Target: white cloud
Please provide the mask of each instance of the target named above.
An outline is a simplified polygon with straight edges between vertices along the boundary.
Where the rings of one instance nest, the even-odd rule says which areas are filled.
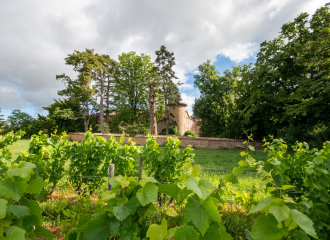
[[[189,95],[185,94],[187,93],[182,93],[181,96],[182,100],[181,102],[185,103],[189,106],[186,107],[186,109],[189,113],[189,115],[192,115],[193,114],[192,105],[194,104],[195,100],[195,96]]]
[[[56,92],[63,88],[63,84],[55,80],[55,75],[65,73],[74,76],[72,67],[64,65],[64,58],[75,50],[82,51],[86,48],[93,48],[97,53],[108,54],[115,59],[123,52],[135,51],[139,54],[144,53],[150,55],[155,59],[155,51],[159,49],[161,45],[165,45],[170,52],[174,52],[176,63],[174,69],[181,82],[188,82],[187,73],[194,71],[199,65],[209,59],[216,61],[216,56],[221,55],[229,57],[232,61],[239,62],[256,54],[260,42],[278,37],[281,25],[292,20],[299,14],[306,11],[313,14],[317,8],[324,5],[328,0],[270,0],[266,1],[254,0],[208,0],[204,1],[194,0],[160,0],[156,1],[144,0],[135,1],[127,0],[79,0],[37,1],[14,0],[0,2],[0,22],[5,24],[0,24],[0,84],[1,88],[11,89],[12,94],[4,93],[0,95],[1,109],[9,109],[14,105],[18,108],[23,108],[27,104],[38,109],[51,103],[53,98],[57,97]],[[192,91],[190,83],[180,89]]]

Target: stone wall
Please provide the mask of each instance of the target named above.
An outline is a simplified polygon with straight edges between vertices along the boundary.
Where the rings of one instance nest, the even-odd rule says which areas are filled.
[[[194,148],[213,149],[221,149],[225,148],[227,149],[242,148],[246,147],[243,144],[244,140],[238,140],[222,138],[216,138],[194,137],[177,137],[181,142],[181,147],[186,147],[191,144]],[[130,138],[139,145],[144,145],[147,138],[147,136],[143,135],[131,135],[125,137],[124,143],[128,143],[128,139]],[[72,133],[68,133],[68,139],[74,141],[81,141],[84,139],[85,133]],[[121,134],[105,134],[96,133],[94,134],[98,136],[102,136],[108,140],[111,135],[112,135],[118,140],[121,136]],[[160,145],[164,145],[165,141],[170,136],[157,136],[156,140]],[[262,148],[263,142],[250,142],[250,144],[256,148]]]

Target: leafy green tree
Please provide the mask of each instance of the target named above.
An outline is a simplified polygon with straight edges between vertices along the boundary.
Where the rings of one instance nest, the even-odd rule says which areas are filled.
[[[195,80],[194,82],[195,86],[199,88],[201,94],[200,98],[195,100],[193,110],[197,117],[201,119],[200,123],[200,128],[201,136],[217,136],[227,131],[228,126],[231,120],[231,117],[236,111],[234,100],[236,96],[234,90],[241,73],[239,66],[233,67],[233,71],[226,70],[223,77],[217,70],[215,66],[211,64],[210,60],[207,61],[199,66],[199,73],[194,76]]]
[[[164,100],[165,110],[166,135],[168,134],[169,126],[169,122],[170,118],[168,105],[171,104],[178,103],[181,99],[179,92],[178,86],[174,83],[172,79],[177,79],[174,72],[172,68],[175,64],[175,60],[174,53],[169,52],[163,44],[159,50],[155,52],[157,57],[155,62],[156,64],[158,74],[161,78],[160,81],[161,92]]]
[[[7,120],[10,126],[11,130],[16,131],[14,132],[21,130],[25,130],[25,128],[27,128],[29,124],[32,120],[33,119],[29,114],[19,111],[21,110],[16,109],[8,116]]]
[[[330,88],[329,81],[330,73],[328,60],[330,56],[329,45],[329,33],[330,19],[329,6],[327,5],[317,10],[310,20],[307,13],[300,14],[293,22],[283,25],[280,36],[270,41],[266,41],[261,44],[260,52],[257,56],[257,61],[255,65],[245,66],[242,79],[239,83],[237,94],[239,97],[236,104],[241,112],[241,119],[245,129],[253,132],[256,139],[261,139],[269,134],[276,136],[284,129],[290,126],[297,126],[308,131],[314,126],[321,123],[328,124],[330,117],[330,105],[326,103],[330,102]],[[309,139],[297,139],[302,141],[306,141]]]
[[[135,122],[139,122],[139,115],[141,111],[148,109],[148,86],[147,84],[152,76],[151,70],[154,68],[154,64],[151,60],[151,57],[147,55],[141,54],[141,57],[134,52],[130,52],[128,53],[124,53],[118,57],[119,59],[119,69],[114,90],[116,95],[114,99],[116,107],[118,112],[122,110],[126,105],[130,112],[130,118],[128,123],[130,124]]]
[[[1,107],[0,109],[0,127],[1,129],[4,125],[5,127],[5,121],[3,117],[5,116],[1,114]]]

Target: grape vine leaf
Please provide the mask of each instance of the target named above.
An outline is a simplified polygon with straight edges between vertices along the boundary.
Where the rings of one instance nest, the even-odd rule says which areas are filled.
[[[288,230],[285,228],[280,229],[277,227],[278,223],[278,222],[274,216],[270,214],[266,215],[260,216],[254,219],[255,224],[253,225],[251,233],[251,237],[254,239],[259,239],[276,240],[281,239],[286,236],[288,235]]]
[[[21,161],[18,165],[17,163],[12,164],[10,168],[6,173],[9,178],[16,176],[18,176],[24,179],[28,177],[33,169],[34,167],[35,169],[36,165],[30,162]]]
[[[201,169],[200,165],[195,165],[189,172],[190,177],[198,177],[201,171]]]
[[[41,226],[36,226],[34,233],[38,236],[41,237],[49,239],[53,239],[54,237],[53,233],[49,230]]]
[[[224,177],[224,180],[228,181],[234,184],[237,184],[238,182],[237,177],[234,175],[236,174],[230,173],[228,175],[227,173]]]
[[[136,222],[132,222],[131,216],[122,221],[122,222],[119,229],[119,234],[120,240],[130,240],[136,236],[138,232],[138,226]]]
[[[119,206],[117,206],[113,208],[114,214],[115,215],[117,219],[121,221],[125,219],[130,215],[136,212],[137,208],[139,205],[140,204],[138,199],[136,198],[138,197],[134,197],[131,199],[123,205]]]
[[[199,235],[200,235],[193,227],[185,225],[182,226],[177,228],[174,235],[174,239],[177,240],[199,240]]]
[[[30,215],[35,215],[40,219],[42,218],[42,214],[41,214],[43,210],[40,207],[35,201],[28,200],[27,198],[23,196],[21,199],[21,205],[24,206],[25,206],[29,208]]]
[[[314,157],[313,160],[313,162],[319,165],[319,164],[323,163],[323,158],[321,157]]]
[[[139,189],[136,195],[141,204],[144,206],[150,203],[150,202],[154,202],[157,201],[157,195],[158,187],[154,184],[149,182],[145,184],[145,186]]]
[[[102,213],[92,218],[90,222],[83,226],[84,230],[84,235],[83,239],[86,240],[106,240],[108,239],[110,234],[110,230],[111,220],[106,212],[102,212]]]
[[[7,195],[7,196],[12,198],[16,201],[18,202],[25,190],[28,186],[25,182],[21,180],[17,177],[16,176],[14,181],[10,180],[12,179],[7,178],[0,183],[0,197]]]
[[[165,194],[177,200],[178,196],[178,195],[181,190],[178,186],[177,184],[158,184],[158,192],[161,193]]]
[[[232,240],[232,236],[225,231],[227,230],[221,227],[220,227],[218,223],[212,223],[204,235],[200,237],[200,240],[219,240],[217,239],[226,240]]]
[[[295,239],[304,240],[310,240],[310,239],[305,232],[304,232],[300,230],[296,230],[293,234],[293,237],[294,235]]]
[[[28,186],[25,190],[26,193],[40,193],[41,189],[47,186],[47,184],[41,179],[33,179],[27,182]]]
[[[317,238],[314,227],[313,226],[313,222],[304,214],[295,209],[291,209],[292,216],[294,220],[295,220],[299,227],[303,229],[306,233],[315,238]]]
[[[197,195],[194,195],[188,199],[188,203],[186,205],[186,212],[184,218],[184,222],[188,222],[192,221],[193,223],[204,236],[205,231],[208,229],[209,225],[212,221],[216,221],[220,224],[221,223],[221,219],[217,206],[215,206],[213,201],[210,197],[205,200],[201,202]]]
[[[167,235],[167,221],[164,219],[162,219],[161,225],[155,224],[150,225],[150,226],[147,232],[147,237],[151,238],[149,239],[152,240],[163,240]]]
[[[166,239],[170,238],[171,240],[173,238],[177,229],[177,227],[172,227],[174,228],[171,228],[167,230],[167,234],[165,238]]]
[[[7,208],[7,213],[12,213],[14,216],[19,217],[23,217],[29,215],[29,208],[25,206],[15,205],[9,205]]]
[[[8,202],[8,201],[4,199],[0,199],[0,219],[5,218],[6,214],[6,210],[7,206],[6,206]]]
[[[283,221],[288,218],[289,218],[290,214],[290,208],[288,206],[284,205],[282,206],[273,206],[269,208],[269,212],[273,214],[277,220],[279,222]]]
[[[272,200],[272,197],[267,197],[269,198],[266,198],[259,202],[255,208],[251,210],[250,210],[249,214],[250,214],[260,211],[264,210],[267,206],[268,205],[269,205]]]
[[[192,191],[191,190],[187,190],[186,186],[185,188],[181,189],[178,195],[177,202],[178,205],[181,205],[182,203],[191,192],[192,194]]]
[[[6,238],[3,239],[7,240],[25,240],[25,235],[26,231],[16,226],[10,226],[10,227],[6,229]]]
[[[188,190],[191,190],[199,196],[200,198],[205,199],[211,194],[211,192],[214,188],[214,186],[206,179],[200,179],[199,183],[197,183],[197,181],[195,177],[188,177],[186,185]]]

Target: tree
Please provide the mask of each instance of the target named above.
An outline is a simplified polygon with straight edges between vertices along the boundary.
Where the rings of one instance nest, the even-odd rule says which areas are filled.
[[[193,76],[195,77],[194,85],[199,88],[201,94],[200,98],[195,100],[193,110],[196,116],[201,119],[200,123],[200,128],[201,136],[217,136],[223,133],[228,133],[228,127],[230,123],[232,114],[236,113],[235,104],[235,94],[234,90],[241,73],[239,66],[233,67],[233,71],[226,70],[223,77],[217,70],[215,66],[211,64],[210,59],[208,61],[198,66],[199,73]]]
[[[153,75],[148,84],[149,84],[149,99],[150,119],[150,134],[152,135],[156,135],[158,134],[157,130],[157,126],[156,107],[156,103],[157,99],[156,96],[158,91],[157,90],[157,89],[160,85],[161,81],[161,77],[158,76],[157,72],[153,72]],[[155,70],[156,68],[152,69]]]
[[[8,116],[7,120],[9,124],[11,130],[15,131],[15,132],[17,131],[26,129],[33,118],[28,114],[20,111],[21,110],[16,109]]]
[[[150,56],[142,54],[140,56],[133,52],[125,53],[119,56],[119,65],[118,72],[114,89],[115,95],[114,100],[114,104],[117,108],[117,115],[121,111],[130,111],[127,113],[129,116],[127,124],[139,123],[143,123],[145,121],[140,118],[141,114],[148,109],[148,84],[152,77],[152,69],[154,68],[154,64],[151,60]]]
[[[174,53],[169,52],[163,44],[159,50],[155,52],[157,57],[155,62],[156,64],[158,74],[161,78],[160,87],[161,85],[163,100],[164,98],[165,111],[166,133],[167,135],[169,132],[169,112],[168,105],[178,103],[181,99],[179,92],[178,86],[174,83],[172,79],[177,79],[174,72],[172,68],[175,64],[175,60]]]
[[[1,107],[0,109],[0,128],[2,128],[5,124],[4,118],[3,117],[5,116],[1,114]]]
[[[255,65],[245,66],[243,73],[243,79],[239,82],[238,93],[239,97],[237,104],[240,110],[245,129],[253,131],[256,139],[261,139],[269,134],[277,136],[285,129],[291,126],[296,126],[309,132],[316,124],[329,124],[330,114],[330,107],[328,103],[330,100],[330,88],[329,81],[330,73],[328,60],[330,56],[329,39],[330,15],[328,5],[317,10],[310,20],[308,20],[309,15],[305,13],[300,14],[292,23],[283,24],[280,36],[271,41],[266,41],[261,44],[260,51],[257,56],[257,61]],[[306,141],[309,139],[297,139],[301,141]]]
[[[78,79],[74,80],[64,74],[63,75],[59,75],[55,78],[62,80],[66,85],[66,89],[58,92],[59,95],[68,97],[74,101],[78,102],[80,106],[80,113],[75,114],[68,109],[62,112],[63,117],[82,118],[84,121],[84,125],[85,133],[88,129],[89,121],[91,113],[90,110],[90,106],[96,107],[96,102],[93,97],[97,90],[95,85],[91,87],[92,80],[98,82],[100,87],[100,99],[99,110],[101,130],[102,134],[104,132],[103,117],[104,85],[104,78],[109,74],[109,70],[113,64],[114,61],[110,59],[109,55],[104,55],[94,54],[94,50],[87,49],[83,52],[76,51],[72,54],[68,54],[68,56],[65,60],[67,65],[72,65],[78,73]]]

